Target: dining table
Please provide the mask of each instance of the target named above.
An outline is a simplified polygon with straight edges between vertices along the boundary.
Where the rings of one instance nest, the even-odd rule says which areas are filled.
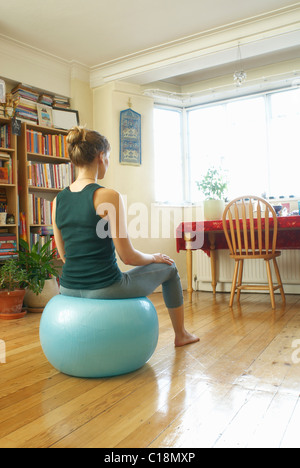
[[[213,294],[216,294],[217,281],[216,274],[216,252],[219,250],[229,250],[223,228],[223,220],[212,220],[214,221],[183,222],[179,224],[176,230],[176,244],[177,252],[186,251],[186,258],[188,286],[187,290],[190,302],[192,301],[193,289],[192,281],[193,259],[192,255],[193,251],[201,250],[210,257],[211,263],[211,281]],[[300,216],[286,216],[282,217],[278,216],[278,232],[276,250],[296,250],[300,249]],[[273,224],[273,219],[270,219],[270,231],[272,230]]]

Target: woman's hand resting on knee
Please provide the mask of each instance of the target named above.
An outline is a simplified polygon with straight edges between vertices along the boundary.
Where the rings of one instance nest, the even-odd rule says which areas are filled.
[[[173,260],[167,255],[159,253],[155,253],[157,254],[153,254],[154,262],[152,263],[165,263],[171,265],[174,263],[174,260]]]

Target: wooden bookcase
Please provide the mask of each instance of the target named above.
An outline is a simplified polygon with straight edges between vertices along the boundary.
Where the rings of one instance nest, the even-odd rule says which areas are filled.
[[[8,232],[16,236],[17,246],[18,244],[18,185],[17,162],[17,140],[16,136],[12,134],[11,121],[10,119],[0,117],[0,128],[9,129],[9,138],[6,138],[6,143],[0,141],[0,153],[5,153],[10,155],[11,163],[11,183],[4,183],[0,182],[0,187],[1,191],[5,189],[7,201],[7,213],[14,216],[14,223],[10,224],[0,225],[0,232]]]
[[[44,127],[22,122],[21,134],[18,138],[18,163],[19,185],[19,208],[20,212],[25,214],[26,234],[27,240],[30,245],[30,234],[35,231],[35,228],[51,226],[49,222],[43,220],[39,222],[33,218],[30,196],[46,200],[51,203],[60,191],[69,184],[60,178],[58,184],[50,184],[50,171],[52,183],[54,179],[54,164],[58,172],[62,167],[60,166],[71,162],[67,156],[66,146],[66,140],[67,132],[48,127]],[[31,169],[35,164],[48,166],[49,185],[48,181],[46,168],[43,177],[39,184],[35,183],[36,177],[30,178],[32,175]],[[57,144],[59,138],[61,143]]]

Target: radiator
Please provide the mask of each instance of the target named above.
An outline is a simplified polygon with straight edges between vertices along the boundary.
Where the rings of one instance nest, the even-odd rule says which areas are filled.
[[[279,268],[286,293],[296,294],[300,294],[300,250],[282,251],[282,256],[277,259]],[[210,259],[203,251],[195,251],[193,254],[193,286],[195,290],[204,291],[211,291],[211,270]],[[217,282],[218,280],[217,291],[229,292],[231,288],[231,284],[234,270],[234,260],[230,259],[229,255],[229,251],[223,250],[218,250],[216,254]],[[262,260],[245,260],[244,265],[244,273],[243,280],[245,283],[262,284],[267,284],[267,276],[265,262]],[[273,278],[274,283],[276,283],[276,277],[272,266]]]

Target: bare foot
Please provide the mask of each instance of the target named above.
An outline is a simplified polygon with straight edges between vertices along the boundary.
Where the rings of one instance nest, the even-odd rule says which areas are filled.
[[[175,337],[175,347],[181,347],[190,344],[195,343],[200,341],[200,339],[196,336],[191,334],[186,331],[181,335],[179,337],[179,335]]]

